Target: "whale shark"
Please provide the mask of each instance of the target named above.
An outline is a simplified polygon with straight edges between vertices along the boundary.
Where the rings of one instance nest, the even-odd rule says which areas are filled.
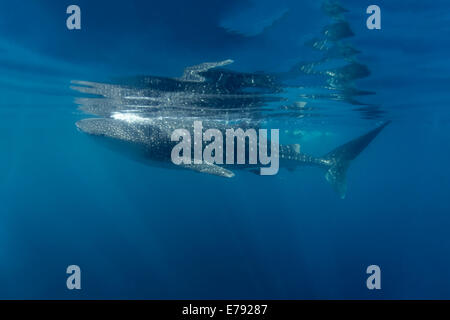
[[[297,117],[306,117],[315,109],[307,106],[315,99],[298,100],[301,90],[285,84],[283,79],[292,77],[290,71],[284,74],[277,74],[260,72],[247,73],[228,70],[221,67],[231,64],[233,60],[230,59],[218,62],[208,62],[186,68],[181,76],[177,78],[154,76],[135,77],[114,83],[103,83],[84,81],[72,81],[73,89],[81,93],[95,96],[76,98],[80,110],[95,117],[80,120],[76,124],[77,128],[107,146],[138,161],[154,166],[189,170],[228,178],[232,178],[239,169],[254,173],[266,171],[267,162],[256,163],[251,161],[250,150],[255,154],[255,145],[250,144],[249,139],[242,138],[240,146],[244,145],[245,161],[242,162],[243,153],[238,154],[235,149],[231,156],[227,149],[226,161],[216,161],[216,148],[213,157],[209,157],[207,161],[185,161],[175,164],[172,157],[172,152],[179,141],[173,141],[172,136],[176,130],[183,130],[191,136],[195,136],[194,123],[200,120],[203,129],[218,131],[223,135],[228,131],[237,129],[261,131],[264,126],[272,126],[271,120],[282,114],[286,124]],[[346,183],[346,174],[350,164],[390,122],[385,123],[361,136],[348,142],[321,156],[310,155],[300,152],[300,144],[278,144],[278,133],[276,139],[264,139],[271,147],[256,146],[258,155],[271,153],[270,162],[272,168],[273,153],[276,153],[276,174],[279,167],[292,171],[301,166],[309,166],[318,167],[323,170],[325,178],[341,198],[345,198],[347,190]],[[340,78],[357,78],[359,68],[350,67],[342,70]],[[208,144],[204,141],[200,141],[202,148]],[[235,161],[228,162],[228,156],[233,157]],[[276,151],[272,152],[272,145],[276,147]],[[196,151],[189,148],[190,154]],[[223,148],[219,153],[223,157]]]
[[[78,121],[76,125],[79,130],[94,137],[112,149],[129,156],[139,161],[150,165],[175,169],[185,169],[203,173],[215,175],[227,178],[233,178],[235,170],[245,170],[253,172],[261,165],[242,164],[224,165],[204,162],[200,164],[190,163],[182,163],[176,166],[171,160],[171,151],[177,143],[170,138],[174,130],[181,128],[192,131],[193,119],[178,117],[170,118],[134,118],[126,119],[104,118],[89,118]],[[376,128],[336,148],[323,156],[317,157],[301,153],[299,144],[279,145],[279,157],[280,167],[291,171],[300,166],[313,166],[323,169],[325,178],[341,198],[345,198],[347,190],[346,183],[346,173],[350,164],[390,122],[386,122]],[[222,121],[213,120],[209,121],[203,120],[204,129],[214,128],[224,132],[230,125]]]

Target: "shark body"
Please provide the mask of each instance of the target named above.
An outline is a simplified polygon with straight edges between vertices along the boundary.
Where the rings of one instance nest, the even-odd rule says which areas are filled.
[[[90,118],[78,121],[76,125],[80,131],[95,137],[113,149],[126,154],[139,161],[154,166],[193,170],[199,172],[230,178],[234,176],[234,170],[248,170],[253,171],[261,166],[259,165],[244,164],[224,165],[208,163],[197,164],[193,163],[176,165],[172,163],[171,152],[176,143],[170,139],[173,131],[180,128],[191,129],[193,121],[188,119],[179,118],[167,119],[147,119],[140,121],[128,121],[111,118]],[[315,166],[324,170],[326,179],[342,199],[346,196],[346,173],[351,161],[357,157],[382,130],[390,122],[385,122],[384,124],[365,134],[340,146],[321,157],[317,157],[301,153],[299,145],[280,145],[279,150],[280,167],[292,170],[299,166]],[[231,126],[213,120],[202,123],[205,129],[214,128],[224,131]]]

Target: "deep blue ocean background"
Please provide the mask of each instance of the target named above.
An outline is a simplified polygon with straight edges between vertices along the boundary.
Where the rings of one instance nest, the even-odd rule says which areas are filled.
[[[86,117],[73,101],[80,94],[70,89],[72,80],[106,81],[114,77],[144,75],[179,76],[185,67],[207,61],[236,60],[229,70],[279,72],[300,61],[315,61],[314,52],[304,44],[319,34],[330,21],[318,1],[229,0],[157,1],[8,1],[0,1],[0,298],[13,299],[137,298],[142,299],[347,299],[450,298],[450,108],[450,3],[446,1],[375,1],[382,11],[382,30],[366,29],[366,8],[373,2],[350,0],[340,1],[354,36],[347,40],[360,52],[356,58],[371,70],[371,75],[356,82],[357,88],[377,93],[362,98],[367,105],[321,101],[317,116],[284,123],[303,132],[298,141],[305,152],[320,155],[389,119],[393,121],[349,167],[347,199],[341,200],[328,185],[320,170],[307,168],[270,177],[240,172],[232,179],[150,167],[103,148],[76,129],[75,122]],[[374,263],[382,267],[382,291],[366,289],[366,267]],[[81,6],[82,30],[70,31],[66,28],[66,7],[72,3]],[[73,263],[82,269],[82,291],[66,289],[66,268]]]

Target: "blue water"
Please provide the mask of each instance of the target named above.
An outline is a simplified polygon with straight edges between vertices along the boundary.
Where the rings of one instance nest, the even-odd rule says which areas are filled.
[[[228,68],[237,72],[283,72],[299,62],[318,61],[321,53],[304,44],[320,36],[333,19],[322,11],[320,1],[294,0],[196,1],[76,1],[82,11],[82,30],[68,31],[65,24],[68,1],[12,1],[0,0],[0,298],[39,299],[109,298],[180,299],[216,298],[339,299],[450,298],[450,204],[448,197],[450,186],[450,113],[448,108],[450,81],[450,6],[447,0],[435,0],[432,5],[416,0],[409,2],[377,0],[382,12],[382,30],[367,30],[366,23],[368,2],[349,0],[339,2],[348,10],[343,16],[354,34],[342,40],[360,52],[354,58],[370,70],[369,76],[346,83],[347,87],[374,93],[361,96],[343,95],[341,100],[309,96],[304,99],[314,107],[313,116],[287,115],[272,123],[288,132],[280,138],[301,144],[303,151],[320,155],[388,120],[393,121],[349,167],[347,197],[342,201],[327,183],[320,170],[306,168],[269,177],[240,172],[232,179],[147,166],[102,147],[76,129],[75,121],[88,117],[76,107],[79,93],[71,89],[71,80],[106,81],[116,78],[140,75],[180,76],[185,67],[208,61],[235,60]],[[66,268],[73,263],[82,269],[82,290],[66,290]],[[297,78],[298,91],[290,90],[290,100],[305,92],[322,92],[314,77]],[[366,289],[366,267],[372,264],[380,265],[382,290]],[[330,59],[329,64],[347,64],[347,59]],[[322,64],[324,70],[336,67]]]

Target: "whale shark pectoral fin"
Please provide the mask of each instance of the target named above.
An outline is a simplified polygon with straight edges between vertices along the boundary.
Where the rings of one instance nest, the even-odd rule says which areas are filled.
[[[210,174],[228,178],[232,178],[235,174],[231,171],[221,167],[217,165],[206,162],[201,163],[203,164],[180,164],[180,166],[184,167],[184,168],[193,170],[198,172]]]

